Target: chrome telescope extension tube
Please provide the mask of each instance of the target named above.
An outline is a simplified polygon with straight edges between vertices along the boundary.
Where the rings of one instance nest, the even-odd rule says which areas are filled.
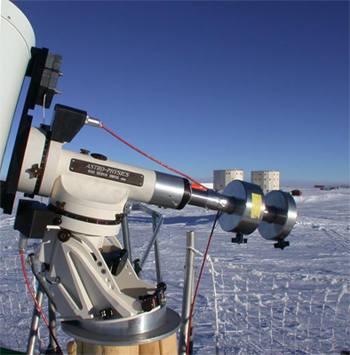
[[[218,211],[225,212],[230,214],[234,212],[238,204],[236,198],[232,197],[225,196],[214,191],[209,189],[204,191],[199,189],[192,188],[192,192],[191,197],[189,203],[191,205]]]

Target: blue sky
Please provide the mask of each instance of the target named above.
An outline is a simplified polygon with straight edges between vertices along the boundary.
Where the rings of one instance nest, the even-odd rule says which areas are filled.
[[[297,183],[345,183],[349,181],[349,3],[345,1],[245,1],[190,1],[144,1],[138,2],[106,1],[13,1],[30,20],[36,34],[37,47],[45,47],[63,56],[62,69],[64,76],[59,80],[58,89],[64,93],[53,101],[85,110],[90,116],[97,117],[109,128],[149,154],[202,182],[211,182],[214,169],[244,169],[246,181],[250,181],[250,170],[280,170],[282,185]],[[109,159],[160,171],[164,170],[97,128],[85,127],[66,149],[77,151],[81,148],[107,155]],[[42,122],[42,108],[35,110],[35,124]],[[52,110],[47,110],[46,115],[48,121]]]

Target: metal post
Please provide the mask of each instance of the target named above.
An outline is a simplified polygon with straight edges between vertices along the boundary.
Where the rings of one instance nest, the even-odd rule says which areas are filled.
[[[36,305],[34,305],[34,309],[33,313],[31,326],[30,331],[27,348],[27,355],[34,355],[35,347],[35,343],[37,339],[37,334],[39,325],[40,315],[39,311],[37,309]],[[43,299],[44,293],[42,288],[39,284],[37,292],[36,299],[40,307],[41,307]]]
[[[57,353],[56,352],[57,345],[52,335],[53,334],[56,338],[57,340],[56,318],[56,316],[55,309],[53,305],[49,300],[49,324],[49,326],[51,331],[50,334],[50,343],[49,345],[51,352],[48,352],[53,354]]]
[[[138,203],[134,203],[126,206],[122,224],[123,230],[124,246],[126,249],[130,248],[130,239],[128,225],[127,215],[131,210],[137,210],[145,212],[147,214],[152,216],[152,224],[153,234],[151,239],[149,243],[141,260],[137,259],[133,262],[135,271],[139,277],[142,269],[147,259],[152,248],[154,244],[157,283],[160,283],[162,280],[160,258],[158,236],[159,231],[163,223],[164,219],[162,215],[147,207],[142,204]],[[130,262],[131,260],[131,254],[129,254]]]
[[[185,274],[183,294],[182,313],[182,318],[180,330],[179,345],[179,355],[185,355],[187,350],[188,332],[189,321],[190,313],[193,297],[194,275],[194,265],[195,267],[194,258],[194,237],[195,239],[194,231],[187,231],[187,240],[186,244],[187,248],[186,255]],[[191,330],[191,338],[192,336],[192,328]],[[192,350],[190,350],[190,354],[192,354]]]
[[[124,247],[128,252],[128,258],[131,263],[132,261],[131,247],[130,240],[130,236],[128,219],[128,215],[130,211],[131,206],[127,204],[125,207],[123,216],[122,221],[122,227],[123,241]]]
[[[142,268],[147,259],[151,249],[153,245],[154,244],[161,226],[162,226],[163,222],[163,218],[160,214],[160,218],[156,227],[153,234],[151,241],[150,241],[144,254],[141,261],[141,266]]]
[[[158,238],[156,238],[154,244],[155,257],[156,271],[157,277],[157,281],[158,285],[162,280],[161,271],[160,259],[159,248]],[[158,215],[155,211],[152,215],[153,232],[155,232],[157,227],[157,217]]]

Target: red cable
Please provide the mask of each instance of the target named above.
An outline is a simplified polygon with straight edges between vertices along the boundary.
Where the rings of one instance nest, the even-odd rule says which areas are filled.
[[[184,177],[198,185],[205,190],[209,189],[203,185],[195,180],[189,176],[173,168],[158,160],[147,154],[141,150],[132,145],[122,138],[110,130],[102,124],[101,124],[100,128],[102,128],[119,140],[134,150],[143,155],[149,159],[166,168],[167,169],[172,171]]]
[[[194,294],[190,311],[188,327],[187,340],[186,355],[189,355],[190,341],[191,329],[192,321],[194,310],[195,303],[199,288],[200,283],[202,276],[209,249],[213,235],[220,212],[217,212],[211,231],[208,241],[205,253],[204,254],[202,263],[197,283]]]
[[[23,251],[21,250],[20,252],[22,269],[23,271],[24,277],[29,291],[38,311],[43,319],[50,332],[50,333],[56,344],[59,352],[62,355],[64,355],[60,347],[56,337],[53,333],[52,329],[50,328],[49,323],[42,310],[42,309],[37,301],[33,291],[30,285],[26,271],[25,266]]]

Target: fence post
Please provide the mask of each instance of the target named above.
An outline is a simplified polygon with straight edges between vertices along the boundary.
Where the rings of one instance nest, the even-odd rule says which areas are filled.
[[[179,342],[179,355],[186,355],[188,337],[188,333],[189,319],[190,313],[193,297],[194,273],[194,240],[195,236],[194,231],[187,231],[186,248],[186,256],[185,273],[183,295],[181,322]],[[191,328],[191,337],[193,336]],[[192,353],[192,350],[189,351]]]

